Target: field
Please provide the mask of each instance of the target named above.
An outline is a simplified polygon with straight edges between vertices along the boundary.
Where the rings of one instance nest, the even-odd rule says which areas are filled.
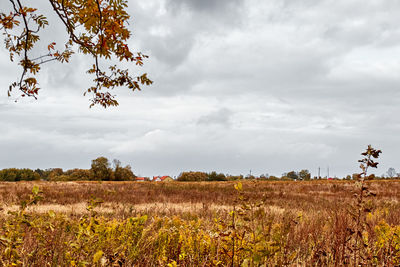
[[[167,183],[133,182],[34,182],[0,183],[0,266],[123,266],[328,266],[361,265],[394,266],[400,264],[400,181],[392,180],[370,181],[367,186],[375,195],[358,201],[359,189],[353,181],[334,181],[318,180],[305,182],[261,181],[223,182],[173,182]]]

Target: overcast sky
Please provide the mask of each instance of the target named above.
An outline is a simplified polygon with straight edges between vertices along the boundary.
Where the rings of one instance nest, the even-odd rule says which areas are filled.
[[[125,87],[114,90],[121,106],[104,110],[98,106],[89,110],[89,98],[83,96],[84,90],[90,85],[91,77],[84,74],[92,59],[76,54],[70,64],[45,64],[39,79],[41,90],[39,100],[17,99],[17,94],[7,98],[7,87],[20,75],[20,69],[9,61],[4,45],[0,51],[0,168],[90,168],[91,160],[99,156],[120,159],[124,165],[130,164],[135,174],[144,176],[163,175],[177,176],[181,171],[215,171],[232,174],[263,174],[278,175],[293,170],[309,169],[315,176],[320,165],[323,177],[329,165],[331,176],[342,176],[359,171],[357,159],[369,143],[383,151],[377,174],[385,173],[390,166],[400,172],[400,137],[400,29],[399,25],[400,1],[393,0],[163,0],[129,0],[130,25],[133,35],[130,45],[132,49],[144,52],[150,56],[142,69],[127,65],[132,72],[146,72],[155,83],[139,92],[129,92]],[[64,29],[55,18],[49,16],[51,25],[43,38],[47,40],[65,38]],[[39,5],[46,9],[47,2],[42,0]]]

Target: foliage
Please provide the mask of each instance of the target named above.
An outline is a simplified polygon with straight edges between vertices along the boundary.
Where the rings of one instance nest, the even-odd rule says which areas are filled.
[[[197,172],[191,171],[189,172],[183,172],[178,176],[177,180],[180,181],[206,181],[208,180],[208,176],[206,173],[202,172]]]
[[[198,181],[211,181],[209,182],[218,181],[229,181],[240,180],[244,178],[243,175],[236,175],[238,176],[230,175],[226,175],[222,173],[218,173],[215,171],[209,172],[211,173],[201,172],[197,171],[199,172],[189,171],[191,172],[183,172],[178,176],[177,181],[186,181],[184,182],[193,181],[191,182]]]
[[[25,200],[21,202],[19,210],[14,212],[10,212],[10,218],[4,223],[2,231],[0,235],[0,256],[0,262],[2,266],[22,266],[22,260],[21,249],[23,242],[25,234],[25,228],[33,225],[32,220],[31,222],[30,217],[26,212],[26,208],[31,205],[37,204],[38,201],[42,198],[41,193],[42,193],[37,186],[34,186],[28,200]]]
[[[302,180],[309,180],[311,179],[311,175],[309,171],[305,169],[304,169],[300,171],[298,176],[300,176],[298,177]]]
[[[352,253],[353,261],[355,265],[364,264],[372,260],[372,256],[369,249],[368,235],[366,231],[367,223],[366,218],[366,214],[372,212],[372,202],[365,200],[369,197],[377,195],[370,191],[368,185],[366,184],[366,180],[369,176],[367,174],[369,168],[377,168],[378,162],[375,161],[383,151],[374,149],[371,145],[368,145],[366,151],[360,154],[364,157],[359,160],[362,172],[356,176],[357,180],[356,184],[355,203],[351,208],[350,213],[354,224],[348,229],[350,238],[347,243],[347,246]]]
[[[40,183],[43,188],[43,193],[36,187],[18,209],[0,217],[0,266],[35,266],[265,266],[357,266],[352,252],[347,244],[355,241],[356,236],[350,234],[348,229],[354,226],[353,216],[345,209],[351,201],[349,187],[354,182],[344,181],[276,182],[244,181],[240,183],[172,183],[168,184],[154,183],[91,183],[92,188],[86,183]],[[369,266],[398,266],[400,262],[400,227],[399,204],[379,201],[373,211],[364,213],[367,226],[363,232],[363,237],[368,244],[365,253],[371,256],[362,263]],[[174,212],[167,204],[156,213],[152,207],[141,211],[128,211],[130,196],[140,195],[132,202],[145,201],[150,204],[158,199],[177,201],[184,207],[188,201],[198,201],[200,191],[204,197],[205,206],[200,210]],[[69,214],[54,210],[43,211],[34,209],[35,203],[67,203],[71,201],[84,201],[83,190],[88,195],[96,195],[87,201],[86,212],[81,214]],[[369,186],[387,196],[381,199],[392,197],[398,199],[397,189],[400,185],[397,181],[371,181]],[[121,214],[115,210],[110,214],[102,212],[103,205],[117,200],[125,206]],[[25,198],[21,192],[27,192],[25,184],[8,184],[7,191]],[[222,196],[231,196],[226,201],[223,209],[217,212],[210,205],[222,201]],[[82,192],[76,191],[68,196],[71,190],[76,190],[77,186],[81,187]],[[18,187],[20,191],[10,191],[11,187]],[[216,190],[224,195],[215,195]],[[53,187],[54,192],[49,191],[49,187]],[[144,191],[134,191],[140,187]],[[149,195],[155,195],[152,200]]]
[[[212,172],[211,172],[207,174],[208,178],[208,181],[225,181],[227,180],[226,176],[222,173],[218,173],[214,171]]]
[[[112,169],[110,168],[110,164],[107,158],[105,157],[99,157],[93,160],[92,159],[91,170],[95,181],[96,180],[103,180],[108,181],[106,180],[111,180],[112,174]]]
[[[114,165],[114,170],[112,178],[112,180],[117,181],[133,181],[136,177],[133,173],[130,165],[128,165],[124,167],[121,166],[121,162],[118,160],[114,159],[113,161]]]
[[[29,197],[15,210],[9,209],[0,219],[0,265],[5,266],[348,266],[400,266],[400,208],[398,190],[400,183],[394,180],[369,181],[368,169],[379,165],[375,160],[382,153],[369,145],[360,162],[362,171],[357,177],[358,181],[333,181],[321,180],[305,182],[257,181],[202,183],[113,183],[41,183],[44,187],[43,193],[36,185]],[[56,201],[65,205],[71,201],[81,202],[87,200],[86,210],[78,215],[49,210],[42,212],[31,208],[39,202],[52,203]],[[4,203],[11,203],[12,195],[21,196],[27,186],[5,183],[7,195],[0,195]],[[118,213],[116,204],[110,213],[102,207],[116,202],[123,206]],[[169,206],[166,201],[177,202],[183,208],[180,212]],[[187,204],[193,205],[202,201],[202,209],[187,210]],[[156,201],[164,202],[158,212],[153,206]],[[136,203],[149,204],[145,209],[137,210]],[[370,198],[375,195],[369,188],[383,196],[379,200]],[[353,184],[356,189],[354,197],[350,196]],[[122,164],[114,161],[114,169]],[[215,203],[220,203],[219,209],[215,208]]]
[[[24,169],[8,168],[10,169],[6,169],[0,170],[0,181],[26,181],[39,180],[41,176],[37,173],[29,169]]]
[[[68,170],[65,172],[65,176],[67,176],[69,181],[86,180],[91,180],[93,175],[92,174],[91,170],[74,168],[76,169]]]
[[[32,52],[40,43],[40,33],[49,25],[49,21],[37,8],[25,6],[21,0],[10,0],[11,11],[7,13],[3,5],[0,14],[0,28],[5,36],[5,46],[10,54],[10,60],[14,61],[15,56],[19,58],[19,64],[22,68],[22,73],[18,80],[10,85],[8,95],[16,87],[23,95],[36,98],[40,89],[36,76],[41,69],[41,65],[51,61],[68,62],[76,51],[92,57],[93,64],[86,73],[94,75],[94,85],[87,89],[85,93],[92,93],[91,106],[98,104],[104,107],[119,105],[113,94],[109,90],[121,86],[125,86],[132,90],[140,90],[142,85],[149,85],[153,82],[148,78],[146,73],[135,77],[130,75],[128,69],[121,69],[116,65],[110,65],[107,72],[101,68],[101,59],[109,60],[114,59],[131,62],[138,66],[143,66],[143,60],[148,57],[140,52],[134,52],[129,49],[127,42],[132,34],[127,28],[128,21],[130,17],[127,12],[127,0],[94,0],[88,1],[72,0],[68,1],[58,0],[49,0],[52,9],[65,27],[68,38],[64,45],[59,46],[53,41],[47,44],[41,56],[31,57]]]
[[[244,176],[242,175],[227,175],[226,178],[227,181],[231,181],[240,180],[244,179]]]
[[[287,173],[286,176],[287,178],[295,180],[299,179],[299,178],[298,174],[294,171],[291,171]]]
[[[38,169],[34,171],[30,169],[20,169],[12,168],[0,170],[0,181],[13,181],[11,182],[20,181],[44,180],[53,181],[88,181],[93,180],[116,181],[133,181],[136,177],[133,173],[130,165],[123,167],[118,160],[113,160],[119,162],[113,169],[110,166],[108,159],[104,157],[100,157],[92,161],[92,169],[79,169],[77,168],[65,171],[60,168],[53,168],[44,170]]]
[[[63,180],[59,177],[64,176],[64,172],[62,168],[53,168],[48,171],[50,171],[47,178],[48,178],[48,180],[54,181],[59,180]]]

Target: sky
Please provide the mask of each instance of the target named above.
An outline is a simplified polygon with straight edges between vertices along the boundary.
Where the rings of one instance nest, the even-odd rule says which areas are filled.
[[[92,63],[90,58],[76,53],[69,64],[50,63],[44,65],[38,78],[41,89],[38,100],[21,98],[15,93],[10,97],[6,96],[8,87],[22,72],[15,63],[11,63],[4,45],[0,50],[0,168],[90,168],[91,160],[100,156],[119,159],[123,165],[130,164],[135,174],[143,176],[166,175],[176,176],[183,171],[215,171],[230,174],[278,175],[293,170],[308,169],[314,177],[320,167],[322,176],[326,176],[328,166],[330,175],[339,177],[358,172],[360,154],[369,144],[382,151],[379,168],[374,173],[383,174],[392,166],[400,173],[399,150],[400,114],[400,29],[398,25],[400,2],[396,0],[202,0],[129,0],[128,12],[132,16],[129,25],[132,35],[129,45],[132,51],[141,51],[149,56],[142,68],[123,63],[133,73],[146,73],[155,82],[141,91],[130,92],[127,88],[114,89],[121,106],[104,109],[100,107],[89,108],[89,97],[82,94],[91,84],[91,77],[84,73]],[[50,25],[42,36],[43,41],[62,40],[66,37],[63,27],[50,11],[47,1],[40,0],[37,5],[49,17]]]

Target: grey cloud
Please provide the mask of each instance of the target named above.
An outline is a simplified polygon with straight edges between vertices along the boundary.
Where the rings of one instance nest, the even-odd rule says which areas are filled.
[[[152,57],[174,69],[186,61],[188,57],[195,47],[196,41],[201,35],[225,34],[226,30],[240,26],[245,14],[241,13],[244,1],[243,0],[225,1],[171,1],[167,1],[152,5],[151,8],[144,8],[135,3],[131,8],[133,13],[141,14],[137,19],[136,30],[141,37],[143,46],[147,49]],[[154,14],[164,7],[167,11],[155,16]],[[140,13],[146,13],[145,17]]]
[[[324,36],[328,39],[332,41],[336,41],[340,40],[350,44],[355,44],[359,46],[362,45],[369,45],[375,41],[379,37],[379,33],[375,33],[370,30],[367,25],[355,25],[353,26],[332,26],[326,29]]]
[[[134,18],[132,47],[150,55],[143,69],[155,81],[154,85],[133,94],[124,89],[116,91],[121,105],[116,109],[88,109],[88,101],[82,94],[91,78],[84,73],[87,59],[76,55],[70,65],[53,64],[45,66],[40,78],[42,91],[38,102],[22,99],[16,104],[2,92],[0,103],[0,125],[2,132],[0,139],[0,168],[11,167],[90,167],[90,160],[100,155],[118,159],[133,166],[134,171],[143,175],[176,174],[184,170],[215,170],[234,174],[246,172],[280,174],[286,171],[308,168],[313,173],[320,167],[329,165],[333,174],[344,175],[357,171],[359,154],[369,143],[385,152],[378,173],[382,173],[389,167],[399,168],[396,155],[398,148],[397,134],[400,128],[398,100],[400,96],[399,56],[398,1],[312,1],[265,1],[261,0],[223,1],[144,0],[129,3]],[[1,49],[0,84],[6,89],[17,68],[9,64],[6,53]],[[138,69],[126,64],[135,74]]]
[[[204,124],[209,125],[207,124],[212,124],[221,125],[226,127],[230,125],[231,121],[230,121],[233,114],[234,113],[230,110],[226,108],[222,108],[218,110],[207,115],[205,115],[199,118],[197,122],[199,125]]]
[[[148,37],[149,43],[148,48],[151,52],[154,57],[160,61],[167,64],[172,67],[178,66],[184,62],[187,58],[194,45],[194,37],[189,35],[189,36],[181,34],[183,35],[176,35],[164,37]]]
[[[167,7],[172,10],[177,9],[181,9],[185,7],[195,12],[210,12],[214,14],[222,14],[219,12],[224,12],[228,13],[232,11],[236,11],[242,7],[244,0],[217,0],[219,1],[211,0],[204,0],[200,1],[196,0],[167,0]]]

